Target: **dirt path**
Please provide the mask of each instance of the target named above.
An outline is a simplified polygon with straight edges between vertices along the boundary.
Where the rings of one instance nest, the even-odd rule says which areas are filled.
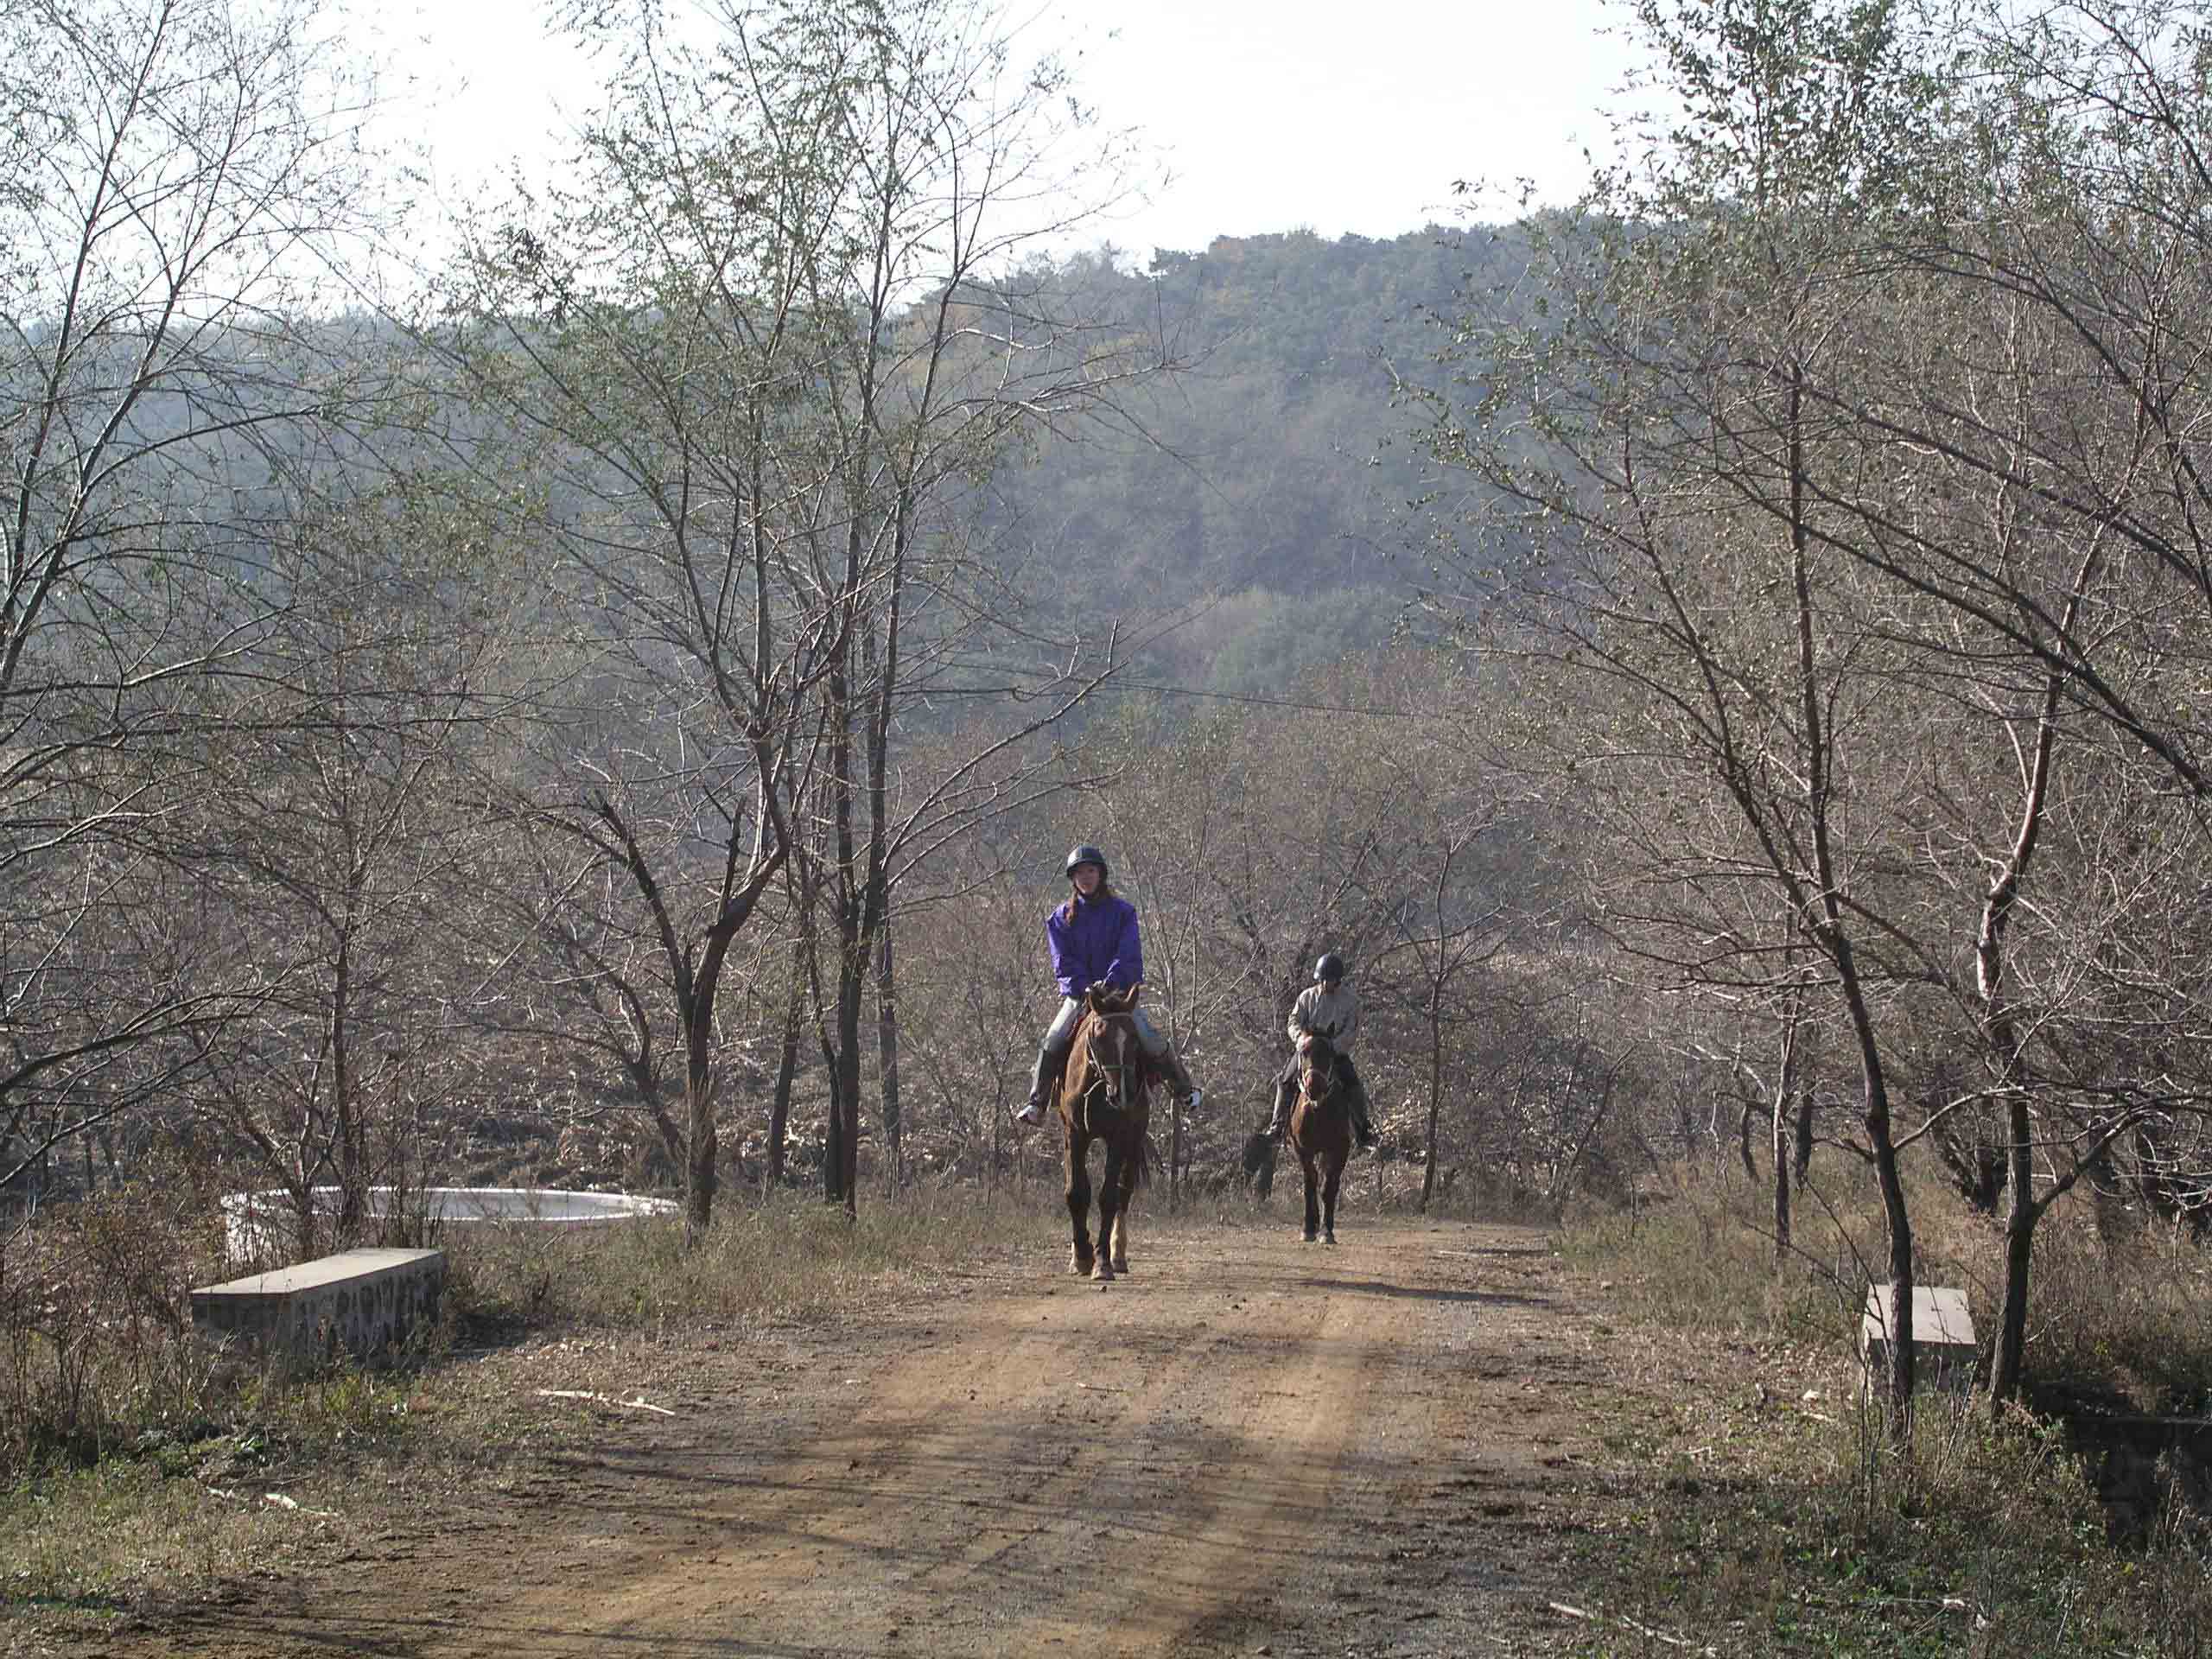
[[[1287,1227],[1139,1231],[1132,1276],[1103,1289],[1070,1278],[1046,1244],[1017,1270],[954,1278],[929,1307],[773,1358],[736,1351],[714,1363],[744,1375],[674,1394],[672,1415],[611,1414],[598,1437],[505,1492],[465,1531],[448,1515],[369,1542],[351,1560],[113,1649],[231,1656],[909,1655],[1507,1654],[1542,1652],[1566,1636],[1544,1605],[1572,1589],[1566,1544],[1593,1453],[1580,1406],[1604,1365],[1541,1234],[1510,1227],[1402,1223],[1348,1227],[1338,1249],[1302,1246]]]

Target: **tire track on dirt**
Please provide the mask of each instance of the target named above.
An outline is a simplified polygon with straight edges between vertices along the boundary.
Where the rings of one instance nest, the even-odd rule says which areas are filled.
[[[1354,1632],[1376,1592],[1432,1596],[1466,1583],[1467,1493],[1546,1478],[1526,1447],[1476,1443],[1520,1412],[1527,1343],[1561,1339],[1560,1311],[1481,1265],[1439,1261],[1432,1226],[1359,1229],[1336,1251],[1300,1246],[1289,1230],[1180,1229],[1141,1236],[1136,1273],[1104,1290],[1057,1274],[1012,1274],[823,1348],[783,1402],[708,1396],[671,1425],[612,1424],[596,1452],[568,1459],[556,1479],[567,1507],[522,1501],[530,1526],[476,1539],[473,1560],[417,1548],[395,1582],[300,1583],[195,1636],[220,1656],[352,1652],[445,1659],[646,1653],[838,1659],[907,1655],[1226,1655],[1279,1632]],[[1515,1582],[1495,1573],[1474,1586],[1493,1601]]]
[[[1339,1429],[1380,1338],[1338,1297],[1238,1287],[1215,1254],[1166,1249],[1113,1288],[1001,1299],[969,1311],[955,1334],[893,1363],[869,1388],[848,1421],[720,1506],[692,1514],[707,1533],[687,1555],[662,1563],[612,1562],[595,1597],[571,1581],[499,1608],[503,1642],[479,1625],[456,1653],[599,1652],[610,1639],[681,1652],[686,1638],[736,1653],[892,1652],[922,1631],[937,1649],[1033,1652],[1114,1631],[1116,1652],[1184,1651],[1191,1631],[1278,1570],[1276,1538],[1300,1536],[1318,1523],[1328,1495],[1326,1440]]]

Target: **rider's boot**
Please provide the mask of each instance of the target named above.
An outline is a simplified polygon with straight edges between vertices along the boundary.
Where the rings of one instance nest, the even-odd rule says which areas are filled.
[[[1041,1046],[1033,1066],[1027,1103],[1014,1113],[1016,1121],[1034,1127],[1043,1123],[1050,1089],[1058,1079],[1058,1057],[1050,1045]]]
[[[1195,1114],[1201,1102],[1201,1092],[1178,1057],[1171,1050],[1166,1063],[1168,1083],[1186,1116]]]
[[[1287,1080],[1278,1078],[1275,1089],[1274,1112],[1267,1133],[1272,1141],[1281,1144],[1285,1135],[1293,1109],[1294,1088]]]
[[[1165,1046],[1158,1052],[1147,1051],[1147,1078],[1156,1078],[1187,1115],[1195,1113],[1204,1096],[1172,1046]]]

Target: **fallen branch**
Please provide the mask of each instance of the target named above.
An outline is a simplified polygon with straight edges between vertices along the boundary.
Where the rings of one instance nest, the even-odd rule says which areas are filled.
[[[309,1517],[332,1519],[338,1518],[336,1511],[303,1509],[297,1500],[284,1494],[271,1491],[264,1493],[263,1499],[264,1503]]]
[[[672,1417],[677,1414],[671,1409],[650,1403],[641,1398],[635,1400],[621,1400],[595,1391],[540,1389],[536,1391],[540,1397],[582,1400],[623,1408],[644,1410]]]
[[[1608,1616],[1554,1601],[1547,1604],[1550,1610],[1567,1617],[1602,1624],[1611,1622],[1663,1644],[1711,1658],[1718,1650],[1710,1645],[1701,1647],[1684,1639],[1671,1636],[1624,1616]]]

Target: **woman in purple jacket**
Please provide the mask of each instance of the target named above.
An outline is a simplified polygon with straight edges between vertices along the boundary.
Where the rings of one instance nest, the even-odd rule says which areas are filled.
[[[1064,1000],[1044,1039],[1034,1066],[1027,1103],[1014,1114],[1019,1121],[1033,1126],[1043,1122],[1048,1096],[1065,1065],[1088,989],[1099,982],[1126,990],[1141,982],[1142,964],[1137,913],[1133,905],[1116,895],[1107,882],[1108,868],[1103,854],[1087,843],[1070,851],[1064,870],[1073,888],[1066,903],[1050,912],[1045,923],[1058,989]],[[1134,1011],[1134,1022],[1145,1052],[1189,1109],[1196,1108],[1199,1096],[1178,1057],[1140,1008]]]

